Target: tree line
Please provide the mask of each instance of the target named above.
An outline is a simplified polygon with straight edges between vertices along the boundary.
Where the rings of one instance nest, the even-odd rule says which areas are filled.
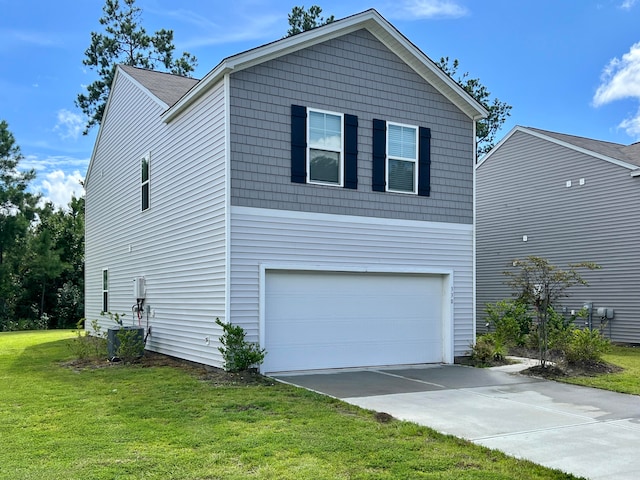
[[[0,124],[0,331],[74,327],[84,314],[84,198],[72,198],[66,209],[58,209],[50,202],[43,202],[39,194],[33,193],[28,189],[36,174],[34,170],[22,171],[19,166],[23,156],[6,121],[2,120]]]

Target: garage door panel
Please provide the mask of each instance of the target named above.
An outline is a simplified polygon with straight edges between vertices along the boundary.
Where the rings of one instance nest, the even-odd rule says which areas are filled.
[[[265,372],[292,370],[438,362],[442,361],[442,317],[443,281],[441,276],[320,272],[269,271],[266,275],[265,296],[265,346],[267,353],[263,367]]]

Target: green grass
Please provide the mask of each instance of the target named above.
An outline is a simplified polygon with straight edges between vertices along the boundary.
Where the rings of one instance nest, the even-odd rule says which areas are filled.
[[[640,395],[640,348],[630,347],[614,346],[610,353],[604,355],[603,359],[607,362],[623,368],[621,372],[609,374],[604,374],[592,377],[567,377],[560,379],[565,382],[575,384],[593,387],[624,393]]]
[[[70,359],[69,341],[74,335],[69,331],[0,333],[0,479],[65,479],[356,479],[557,479],[574,477],[524,461],[406,422],[378,423],[373,413],[320,395],[286,385],[217,386],[199,379],[184,369],[166,366],[151,367],[117,366],[77,371],[60,363]]]

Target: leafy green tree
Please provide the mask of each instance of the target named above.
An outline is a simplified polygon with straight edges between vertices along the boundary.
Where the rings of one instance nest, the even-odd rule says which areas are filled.
[[[21,279],[16,271],[24,244],[24,240],[29,232],[29,226],[35,215],[35,208],[38,197],[27,191],[29,184],[35,177],[35,170],[23,171],[19,169],[19,164],[23,157],[13,135],[10,131],[7,122],[3,120],[0,123],[0,330],[7,330],[10,322],[15,323],[14,315],[15,307],[19,300],[21,289]]]
[[[122,64],[150,69],[162,68],[176,75],[188,76],[196,67],[197,59],[185,51],[179,59],[174,57],[173,31],[162,29],[150,35],[139,25],[142,10],[135,5],[135,0],[123,0],[123,5],[117,0],[106,0],[103,10],[104,16],[98,20],[104,28],[104,33],[91,32],[91,43],[85,54],[83,64],[97,70],[99,78],[87,86],[86,92],[77,95],[76,104],[88,118],[83,134],[87,134],[90,129],[101,122],[117,65]]]
[[[512,107],[505,102],[501,101],[497,98],[490,99],[491,94],[487,88],[482,84],[478,78],[470,78],[468,71],[461,75],[458,74],[459,62],[457,59],[450,61],[449,57],[442,57],[438,63],[438,66],[458,83],[461,87],[483,106],[488,112],[488,117],[478,122],[476,129],[477,157],[479,158],[488,152],[494,147],[496,134],[510,115]]]
[[[576,285],[588,285],[577,270],[582,269],[596,269],[601,267],[593,263],[587,262],[568,265],[567,269],[562,269],[550,263],[547,259],[534,256],[530,256],[523,260],[513,260],[513,266],[518,270],[503,272],[510,279],[506,282],[512,289],[519,302],[524,303],[533,307],[537,321],[539,340],[539,357],[543,368],[548,360],[549,341],[548,336],[549,330],[548,326],[549,320],[559,299],[568,296],[567,290]]]
[[[331,23],[335,20],[334,16],[332,15],[326,18],[321,17],[322,9],[318,5],[313,5],[306,11],[304,6],[297,6],[293,7],[291,12],[288,16],[288,20],[290,27],[287,33],[287,37],[292,36],[311,29]]]
[[[21,171],[18,168],[20,162],[23,158],[20,148],[16,143],[13,134],[9,131],[7,122],[3,120],[0,124],[0,266],[4,263],[5,255],[21,236],[26,234],[30,222],[34,217],[35,207],[38,197],[28,192],[27,188],[29,184],[35,177],[35,170]]]
[[[29,237],[28,248],[23,276],[30,280],[32,287],[31,292],[38,295],[37,302],[32,304],[38,306],[33,308],[37,319],[41,319],[45,313],[45,302],[48,286],[55,285],[55,281],[65,269],[66,265],[61,258],[61,250],[55,243],[51,230],[42,228]]]
[[[46,299],[45,310],[51,316],[52,324],[59,328],[73,327],[83,316],[84,300],[84,211],[85,201],[83,197],[77,198],[73,197],[69,203],[66,209],[55,209],[51,203],[44,206],[40,213],[40,220],[39,229],[49,231],[53,241],[51,246],[54,256],[58,254],[64,268],[54,280],[50,282],[49,295]]]

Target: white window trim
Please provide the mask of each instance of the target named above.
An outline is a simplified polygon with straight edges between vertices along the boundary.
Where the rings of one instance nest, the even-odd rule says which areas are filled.
[[[150,152],[148,152],[140,158],[140,166],[142,166],[142,162],[146,160],[148,167],[148,175],[146,181],[142,181],[142,174],[141,177],[140,189],[141,199],[140,197],[141,204],[140,204],[142,213],[143,212],[149,211],[151,206],[150,201],[150,183],[151,173],[150,156]],[[142,193],[144,185],[148,185],[148,191],[147,208],[145,209],[142,208]]]
[[[108,268],[103,268],[100,281],[101,281],[101,293],[102,291],[101,299],[101,303],[102,309],[104,309],[105,303],[105,292],[107,296],[107,312],[109,307],[109,272]],[[105,272],[107,276],[106,289],[105,288]]]
[[[419,143],[420,139],[419,134],[419,127],[415,125],[405,124],[394,122],[387,122],[385,149],[386,147],[385,157],[385,174],[386,190],[387,192],[414,195],[418,195],[419,163]],[[415,148],[415,158],[413,159],[402,157],[389,156],[389,126],[392,125],[414,129],[416,137]],[[414,163],[413,191],[394,190],[389,187],[389,175],[390,171],[389,164],[389,160],[400,160]]]
[[[307,148],[306,149],[306,168],[307,176],[306,180],[308,184],[312,184],[335,187],[344,187],[344,136],[345,132],[344,123],[344,114],[342,113],[335,112],[311,108],[307,108],[306,137]],[[341,132],[340,133],[340,148],[336,150],[332,149],[315,147],[316,146],[311,145],[310,136],[310,113],[313,112],[332,115],[340,117]],[[311,180],[310,167],[310,149],[322,150],[339,153],[338,178],[338,183],[323,182],[315,180]]]

